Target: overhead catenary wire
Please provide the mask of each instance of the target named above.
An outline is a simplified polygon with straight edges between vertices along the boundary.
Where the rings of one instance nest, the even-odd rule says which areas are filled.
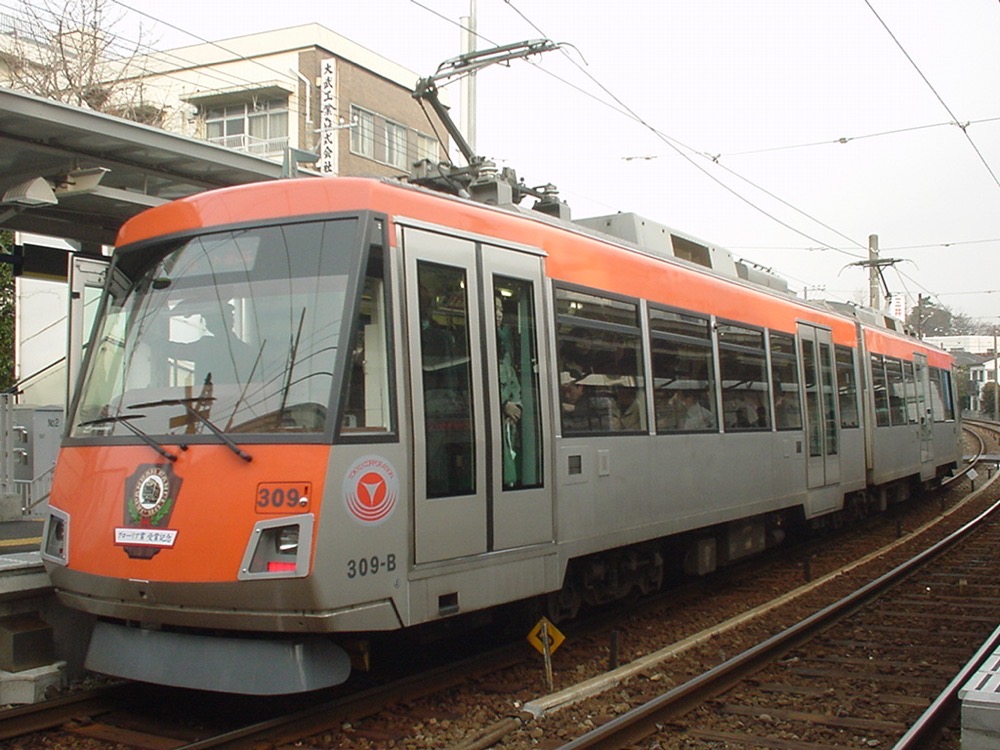
[[[122,63],[122,59],[138,54],[141,58],[148,59],[156,58],[174,64],[179,68],[205,68],[199,72],[207,80],[217,82],[226,87],[237,87],[252,90],[258,87],[257,83],[229,72],[210,68],[167,51],[156,50],[141,39],[131,39],[121,34],[115,33],[115,41],[108,49],[120,56],[109,61],[113,63]],[[142,11],[133,8],[116,0],[111,0],[126,10],[179,31],[198,40],[199,37]],[[41,16],[31,16],[25,8],[30,7],[37,11],[42,9],[29,4],[15,9],[7,6],[15,19],[45,21]],[[153,74],[159,77],[184,83],[191,83],[185,79],[172,75],[169,71]],[[150,74],[144,70],[131,75],[125,78],[144,78]],[[267,69],[283,78],[289,77],[285,73],[269,68]],[[120,42],[128,42],[127,47]]]
[[[648,122],[592,74],[579,65],[575,60],[567,56],[571,63],[634,120],[671,148],[675,153],[707,177],[739,200],[783,227],[809,240],[825,247],[829,245],[785,221],[762,207],[710,172],[694,160],[691,155],[695,155],[705,158],[706,154],[664,133]],[[730,174],[823,228],[833,232],[838,236],[851,242],[861,249],[868,245],[856,241],[812,216],[745,177],[722,165],[718,165]],[[531,21],[509,0],[503,1],[530,24],[535,31],[547,37],[544,31]],[[867,257],[830,247],[834,250],[855,258]]]
[[[141,38],[133,39],[125,35],[114,32],[116,43],[108,48],[125,58],[138,54],[140,62],[157,60],[180,69],[197,69],[202,80],[216,85],[221,89],[241,89],[251,92],[259,89],[260,83],[229,71],[211,67],[178,54],[173,50],[160,51],[152,47]],[[124,10],[147,19],[155,24],[161,24],[195,40],[199,43],[209,45],[238,60],[254,64],[281,80],[290,80],[290,85],[297,89],[299,82],[290,76],[289,72],[271,66],[259,60],[247,57],[217,42],[213,42],[144,11],[138,9],[123,0],[110,0]],[[138,80],[151,76],[185,85],[191,85],[191,80],[178,75],[173,71],[151,71],[144,68],[124,77]],[[378,151],[384,152],[389,142],[387,135],[376,129],[370,139]],[[31,18],[27,5],[14,8],[0,2],[0,8],[8,8],[13,18],[24,20]],[[290,102],[284,103],[288,113],[301,117],[305,111],[303,97],[296,97],[296,106],[290,106]],[[42,13],[32,19],[43,23],[48,9],[35,6],[29,6]],[[385,160],[375,160],[388,166],[394,166]]]
[[[260,83],[228,71],[205,66],[204,62],[198,62],[177,54],[174,50],[161,51],[153,48],[141,39],[130,39],[125,35],[116,33],[114,37],[128,43],[112,47],[124,56],[139,54],[141,63],[147,60],[158,60],[181,69],[197,69],[202,80],[215,84],[221,89],[242,89],[251,93],[259,89]],[[272,67],[259,60],[247,57],[217,42],[213,42],[178,26],[134,7],[123,0],[110,0],[125,10],[172,29],[201,43],[217,48],[235,59],[254,64],[281,80],[288,80],[297,91],[299,82],[286,71]],[[184,85],[191,85],[191,80],[178,75],[173,71],[151,72],[145,68],[125,77],[138,80],[152,76]],[[305,111],[303,97],[297,96],[294,108],[289,101],[285,103],[288,113],[303,117]],[[389,139],[384,133],[377,132],[372,134],[372,141],[378,149],[384,151]],[[9,8],[15,18],[27,18],[25,7]],[[388,166],[392,165],[380,160]],[[38,16],[39,21],[45,20]]]
[[[242,54],[225,46],[218,42],[214,42],[164,20],[155,17],[130,5],[122,0],[110,0],[125,9],[187,35],[201,43],[209,45],[230,55],[237,59],[250,63],[282,78],[288,78],[287,71],[277,70],[255,58],[249,58]],[[253,83],[246,79],[241,79],[249,83]]]
[[[649,129],[659,137],[663,139],[670,138],[666,134],[658,131],[649,123],[642,120],[638,115],[627,108],[619,101],[617,106],[610,101],[610,92],[604,91],[609,95],[604,97],[596,96],[569,82],[562,81],[567,85],[586,94],[604,105],[629,117]],[[778,220],[778,223],[792,231],[805,237],[811,242],[815,242],[819,247],[814,247],[804,248],[808,251],[829,251],[847,254],[853,257],[862,257],[857,255],[852,255],[851,250],[865,247],[862,243],[853,241],[845,236],[848,241],[848,245],[843,247],[835,247],[815,239],[809,235],[802,232],[795,226],[795,222],[786,223]],[[706,170],[696,166],[699,170],[703,172],[716,182],[735,195],[742,201],[752,206],[760,212],[770,217],[771,215],[757,206],[751,197],[745,197],[745,193],[740,195],[737,188],[728,187],[725,183],[717,179]],[[705,158],[711,158],[707,153],[697,151],[678,141],[674,143],[670,143],[670,147],[673,151],[677,151],[681,156],[689,161],[691,155],[698,156]],[[519,15],[523,20],[534,28],[540,30],[517,6],[517,5],[509,0],[504,0],[506,6],[513,12]],[[114,0],[117,4],[126,9],[144,16],[159,23],[163,23],[153,16],[137,10],[131,5],[121,0]],[[450,23],[455,23],[436,11],[423,4],[413,0],[414,4],[419,6]],[[376,144],[376,148],[380,150],[385,144],[385,140],[377,128],[374,137]],[[942,127],[945,125],[960,125],[956,118],[955,122],[916,126],[912,129],[918,129],[932,127]],[[287,78],[287,73],[270,67],[265,64],[261,64],[263,68],[271,70],[275,74],[283,78]],[[866,134],[868,135],[855,136],[848,140],[858,139],[868,137],[875,137],[884,134]],[[799,212],[809,220],[821,225],[823,224],[805,212]],[[209,44],[214,44],[194,34],[188,34],[193,38]],[[301,113],[302,106],[300,103],[297,108],[290,107],[289,110]],[[764,190],[750,180],[744,180],[749,185]],[[187,32],[171,24],[164,24],[187,34]],[[215,45],[231,54],[233,50],[226,50],[226,45]],[[823,225],[825,229],[832,231],[836,231],[834,228]],[[245,80],[242,82],[250,86],[254,85],[253,83]],[[733,171],[733,175],[738,179],[744,179]],[[901,129],[897,132],[904,132],[911,129],[910,128]],[[893,134],[893,131],[885,131],[884,135]],[[587,75],[595,83],[598,83],[594,77]],[[802,147],[808,144],[799,144],[792,147]],[[798,211],[795,207],[790,204],[786,204],[792,209]],[[956,243],[945,243],[944,246],[950,246]],[[489,42],[482,34],[479,34],[480,37]],[[234,81],[235,85],[241,85],[241,82]],[[548,75],[554,75],[548,71],[543,71]],[[777,199],[775,195],[771,195],[772,199]],[[561,80],[558,76],[554,76],[557,80]],[[986,120],[975,121],[978,122],[985,122]],[[681,153],[686,149],[688,153]],[[729,153],[727,156],[734,155]],[[461,24],[455,24],[457,27]],[[838,139],[839,142],[844,139]],[[768,193],[765,189],[763,192]]]
[[[968,240],[948,241],[915,245],[881,246],[880,251],[885,252],[893,252],[919,250],[935,250],[957,248],[972,245],[994,243],[1000,243],[1000,237]],[[802,252],[810,252],[832,250],[845,250],[845,248],[839,248],[808,246],[783,246],[773,245],[745,246],[736,245],[730,246],[731,250],[751,251],[756,250]]]
[[[1000,189],[1000,180],[997,176],[968,132],[968,123],[962,124],[940,94],[922,71],[915,61],[892,31],[884,20],[871,4],[870,0],[864,0],[865,3],[878,20],[893,41],[937,99],[956,125],[961,129],[966,139],[980,161],[985,168],[996,185]]]
[[[882,24],[890,36],[914,67],[948,113],[952,120],[941,123],[926,124],[851,137],[843,137],[832,141],[816,142],[815,145],[834,143],[840,144],[865,138],[883,137],[932,128],[938,128],[948,126],[954,126],[959,127],[981,161],[996,182],[996,176],[971,137],[968,131],[969,125],[993,122],[999,121],[1000,117],[981,118],[973,121],[961,122],[916,64],[912,58],[901,45],[898,40],[867,0],[866,3]],[[687,149],[693,153],[709,158],[721,167],[719,161],[721,154],[712,155],[704,152],[698,152],[679,142],[673,142],[664,134],[657,131],[636,114],[611,92],[586,71],[581,71],[617,102],[619,106],[635,120],[653,132],[683,157],[687,158],[685,154],[678,152],[678,146]],[[543,31],[533,22],[510,0],[504,0],[505,4],[515,12],[537,32],[545,35]],[[777,196],[770,193],[751,181],[745,180],[748,184],[797,211],[796,207],[784,202]],[[832,247],[823,243],[818,243],[823,247],[817,248],[808,248],[809,250],[824,249],[829,249],[851,255],[850,251],[840,248]],[[988,242],[991,240],[972,240],[963,242],[949,243],[942,243],[938,246],[949,247],[961,244]],[[837,232],[834,228],[824,225],[808,214],[801,212],[804,216],[831,231]],[[854,246],[861,248],[867,247],[853,240],[845,235],[840,234]],[[798,144],[793,146],[779,147],[780,148],[799,148],[814,144]],[[731,190],[738,197],[756,208],[754,204]],[[737,179],[744,179],[742,176],[728,169]],[[755,152],[764,152],[776,149],[760,149]],[[799,234],[804,234],[794,227],[790,227]],[[739,152],[743,153],[754,153],[752,152]],[[928,289],[929,294],[934,295]]]
[[[645,120],[591,74],[571,60],[578,69],[614,101],[615,105],[601,99],[537,65],[539,70],[583,93],[631,119],[649,130],[689,163],[736,197],[786,228],[816,243],[819,247],[807,248],[811,250],[829,250],[855,258],[864,258],[868,256],[824,243],[797,228],[779,219],[704,169],[688,155],[692,154],[708,159],[735,177],[808,219],[848,241],[853,247],[866,250],[868,246],[842,233],[805,212],[719,162],[719,156],[696,150],[658,130]],[[505,4],[521,17],[538,34],[548,37],[544,30],[532,21],[510,0],[504,0]],[[896,129],[895,134],[947,125],[958,125],[958,121]],[[417,0],[410,1],[451,23],[455,23]],[[856,138],[872,137],[894,134],[886,131],[882,133],[863,135]],[[989,122],[1000,118],[988,118],[976,122]],[[846,142],[851,139],[841,138],[835,142]],[[480,38],[489,43],[489,39],[477,33]]]
[[[951,121],[919,125],[851,136],[844,136],[837,138],[759,148],[734,152],[704,153],[703,155],[719,163],[723,159],[801,149],[823,147],[834,145],[845,145],[855,141],[879,138],[944,127],[968,127],[972,125],[986,124],[1000,121],[1000,116],[967,121],[964,125]],[[660,158],[660,154],[646,154],[648,155],[620,157],[626,160],[651,160]]]

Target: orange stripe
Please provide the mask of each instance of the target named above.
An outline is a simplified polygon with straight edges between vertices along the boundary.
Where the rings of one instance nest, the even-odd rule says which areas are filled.
[[[865,328],[865,341],[869,351],[902,359],[909,361],[913,361],[915,353],[926,354],[929,365],[945,369],[951,369],[953,362],[951,355],[946,352],[932,348],[918,340],[907,338],[891,332]]]
[[[620,248],[503,210],[372,179],[347,177],[284,180],[205,192],[146,211],[125,223],[118,235],[118,246],[175,232],[247,221],[366,209],[415,218],[468,232],[541,248],[547,253],[546,270],[554,279],[631,296],[792,333],[799,319],[831,327],[835,343],[856,349],[855,321],[692,269],[678,266]],[[879,351],[911,359],[914,351],[925,352],[935,366],[949,368],[952,360],[947,354],[894,334],[872,331]]]

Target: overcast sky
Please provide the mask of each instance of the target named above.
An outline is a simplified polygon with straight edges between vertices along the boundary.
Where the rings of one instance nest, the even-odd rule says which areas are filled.
[[[866,299],[867,271],[847,265],[867,256],[868,235],[877,233],[882,255],[902,260],[885,274],[892,292],[932,294],[938,304],[1000,324],[1000,4],[995,0],[616,0],[477,0],[479,48],[543,37],[572,46],[533,60],[485,70],[478,75],[478,152],[516,170],[528,185],[556,184],[577,218],[631,210],[774,269],[801,292],[850,301]],[[460,54],[458,18],[469,14],[470,0],[269,1],[120,0],[126,23],[141,21],[158,48],[167,49],[315,21],[422,75],[432,74],[441,60]]]

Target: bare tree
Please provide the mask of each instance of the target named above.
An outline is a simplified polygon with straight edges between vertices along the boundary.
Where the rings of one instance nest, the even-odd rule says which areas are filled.
[[[128,40],[116,32],[124,18],[123,13],[114,11],[109,0],[27,0],[19,16],[6,19],[6,33],[0,34],[0,74],[6,73],[9,87],[39,96],[155,125],[162,124],[162,109],[144,102],[140,61],[149,45],[140,26],[135,39]]]
[[[955,311],[941,304],[936,304],[928,297],[921,295],[917,305],[912,308],[907,318],[907,323],[915,330],[926,336],[969,335],[984,335],[990,332],[988,325],[978,322],[973,318],[959,311]]]

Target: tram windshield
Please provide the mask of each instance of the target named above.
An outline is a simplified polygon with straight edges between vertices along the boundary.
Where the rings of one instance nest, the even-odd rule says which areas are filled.
[[[226,433],[315,433],[324,431],[352,266],[356,267],[357,220],[343,219],[218,232],[124,253],[115,266],[129,278],[122,294],[106,294],[76,404],[71,435],[79,437],[143,434],[163,435],[206,434],[204,419]]]

